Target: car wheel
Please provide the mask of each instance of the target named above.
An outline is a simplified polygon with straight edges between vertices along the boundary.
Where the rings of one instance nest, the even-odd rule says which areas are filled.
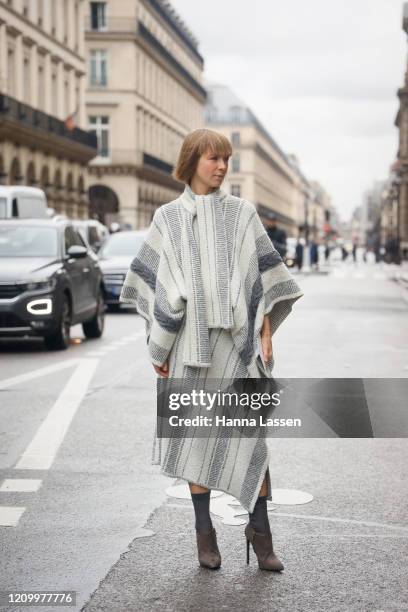
[[[87,338],[96,338],[101,337],[104,329],[105,315],[105,308],[104,297],[102,291],[99,291],[97,304],[97,308],[95,314],[91,320],[85,321],[82,325],[84,333]]]
[[[120,308],[120,304],[107,304],[107,308],[109,312],[119,312]]]
[[[70,344],[71,311],[70,302],[68,296],[64,294],[61,311],[61,315],[57,330],[53,333],[43,338],[47,349],[56,350],[63,350],[68,348]]]

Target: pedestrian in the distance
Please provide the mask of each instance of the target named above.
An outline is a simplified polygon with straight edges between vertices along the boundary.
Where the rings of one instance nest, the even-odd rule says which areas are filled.
[[[303,264],[304,246],[301,240],[302,239],[298,239],[295,249],[296,259],[296,265],[297,265],[299,272],[302,268]]]
[[[315,240],[313,238],[310,245],[310,262],[312,269],[318,270],[318,246]]]
[[[217,378],[227,388],[237,378],[272,378],[273,357],[271,337],[290,312],[293,304],[303,294],[268,237],[254,205],[250,202],[227,193],[220,187],[226,175],[232,150],[230,142],[224,135],[208,129],[198,129],[185,136],[173,176],[185,185],[182,195],[157,209],[145,240],[129,269],[121,293],[120,302],[133,303],[145,320],[149,356],[157,375],[181,380],[186,384]],[[270,453],[264,437],[194,437],[187,439],[177,436],[157,439],[154,435],[152,463],[161,465],[162,474],[188,481],[195,512],[195,528],[199,562],[203,566],[216,569],[222,562],[210,513],[210,489],[220,490],[237,498],[250,515],[245,531],[248,549],[251,541],[261,569],[280,571],[284,566],[274,554],[266,501],[272,499],[269,471]]]
[[[287,251],[287,237],[286,233],[283,229],[278,227],[277,222],[277,218],[275,213],[271,213],[268,219],[268,223],[266,229],[266,231],[274,246],[283,259],[286,255]]]
[[[357,259],[357,244],[354,240],[352,250],[353,262],[356,263]]]

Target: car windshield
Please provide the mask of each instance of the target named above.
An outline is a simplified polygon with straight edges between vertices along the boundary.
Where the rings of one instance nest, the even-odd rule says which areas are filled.
[[[143,234],[138,234],[134,232],[119,232],[109,236],[99,253],[102,256],[108,257],[115,256],[135,256],[137,253],[145,237]]]
[[[5,225],[0,225],[0,257],[56,257],[58,254],[58,241],[57,228],[50,227]]]

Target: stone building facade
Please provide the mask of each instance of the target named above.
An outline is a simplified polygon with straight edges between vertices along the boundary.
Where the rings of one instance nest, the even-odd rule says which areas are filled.
[[[104,2],[88,2],[85,21],[88,74],[86,101],[88,128],[98,136],[98,155],[90,165],[90,196],[92,209],[104,223],[116,221],[136,229],[148,226],[157,207],[177,197],[183,186],[171,177],[184,136],[190,131],[203,125],[203,114],[206,92],[202,85],[203,59],[197,49],[197,41],[169,4],[161,0],[108,0]]]
[[[57,211],[74,218],[87,218],[89,211],[87,189],[87,164],[96,155],[96,141],[94,135],[86,131],[85,108],[85,45],[83,31],[84,0],[5,0],[0,3],[0,183],[7,185],[16,184],[38,186],[45,190],[49,204]],[[69,115],[73,118],[67,122]]]
[[[235,195],[248,199],[256,205],[259,214],[265,225],[272,212],[276,217],[278,226],[285,230],[288,236],[298,236],[299,226],[304,223],[305,215],[306,198],[310,197],[310,185],[300,170],[295,157],[285,154],[247,105],[236,96],[227,86],[220,84],[207,84],[208,95],[205,111],[205,125],[226,135],[232,143],[233,151],[224,185],[225,189]]]
[[[398,165],[396,175],[393,182],[397,193],[397,216],[396,237],[399,247],[400,257],[408,259],[408,64],[404,80],[404,85],[398,91],[398,95],[400,102],[400,106],[395,120],[395,124],[399,130],[399,144],[397,157]],[[408,3],[404,3],[403,10],[403,29],[408,35]]]

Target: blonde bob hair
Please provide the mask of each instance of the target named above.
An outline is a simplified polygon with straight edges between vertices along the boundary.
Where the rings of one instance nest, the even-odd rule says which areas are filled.
[[[181,182],[188,184],[194,175],[201,155],[210,152],[216,155],[231,156],[232,152],[232,147],[230,142],[226,136],[216,131],[204,128],[199,128],[186,135],[182,144],[176,166],[172,173],[172,177]]]

